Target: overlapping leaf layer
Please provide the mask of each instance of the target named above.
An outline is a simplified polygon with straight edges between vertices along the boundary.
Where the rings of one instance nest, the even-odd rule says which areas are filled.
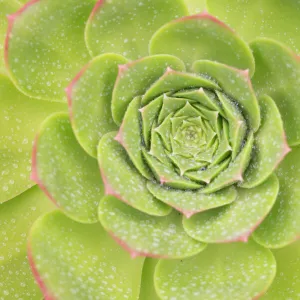
[[[0,75],[1,119],[1,141],[4,146],[0,153],[3,191],[0,201],[5,203],[0,207],[0,245],[13,250],[0,255],[0,299],[39,299],[40,295],[29,274],[29,265],[45,299],[209,300],[257,299],[266,293],[263,299],[299,299],[298,261],[299,242],[294,243],[300,233],[299,196],[299,125],[300,65],[299,58],[282,44],[269,38],[280,37],[292,47],[298,50],[298,36],[291,42],[291,29],[286,35],[269,17],[266,22],[277,28],[276,32],[254,26],[255,38],[248,33],[249,21],[241,26],[243,37],[252,39],[249,45],[224,23],[204,10],[204,1],[182,0],[84,0],[32,0],[8,18],[7,28],[0,11],[0,38],[7,31],[3,51],[8,74]],[[206,0],[209,9],[236,28],[236,19],[228,18],[255,4],[231,0]],[[4,13],[11,13],[21,5],[17,0],[0,0]],[[290,16],[293,24],[300,7],[289,2],[282,14]],[[33,143],[32,168],[28,166],[32,139],[39,125],[39,130]],[[261,13],[266,13],[271,0],[262,0]],[[33,180],[53,203],[45,202]],[[25,256],[28,231],[32,224],[28,244],[28,261]],[[187,7],[194,12],[203,12],[189,16]],[[286,254],[290,257],[287,267],[284,263]],[[14,234],[8,236],[9,227],[13,228]],[[276,0],[279,8],[284,0]]]

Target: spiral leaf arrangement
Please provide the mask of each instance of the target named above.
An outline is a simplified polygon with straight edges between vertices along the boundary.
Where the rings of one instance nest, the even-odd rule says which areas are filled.
[[[298,244],[294,242],[299,235],[299,185],[300,167],[298,163],[300,137],[298,128],[300,123],[299,85],[300,71],[299,59],[290,49],[270,38],[256,38],[249,45],[229,27],[206,11],[189,16],[183,0],[128,0],[98,1],[86,0],[33,0],[10,17],[4,47],[5,62],[10,77],[4,74],[0,78],[0,97],[3,90],[21,106],[23,102],[33,103],[25,107],[37,112],[39,129],[33,145],[31,180],[38,184],[27,192],[33,204],[41,198],[40,189],[56,207],[39,203],[41,212],[51,211],[34,222],[29,235],[28,256],[31,270],[46,299],[123,299],[142,300],[257,299],[269,289],[264,299],[274,299],[277,282],[281,283],[280,273],[281,252],[271,248],[296,249]],[[24,207],[22,189],[29,182],[25,180],[15,196]],[[13,193],[6,189],[5,202]],[[212,7],[221,1],[208,0]],[[136,27],[136,33],[128,23],[129,19]],[[51,115],[44,114],[49,104]]]

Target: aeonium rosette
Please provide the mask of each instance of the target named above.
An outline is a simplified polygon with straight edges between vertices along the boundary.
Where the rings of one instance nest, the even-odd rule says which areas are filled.
[[[5,47],[6,62],[14,84],[26,95],[37,98],[64,101],[63,84],[70,81],[69,75],[80,67],[72,59],[87,60],[81,49],[86,45],[93,59],[84,65],[65,90],[69,110],[51,114],[42,124],[35,139],[32,158],[32,178],[59,209],[40,218],[33,225],[29,239],[28,254],[33,273],[47,299],[187,299],[255,299],[264,294],[276,275],[276,262],[270,248],[281,248],[295,240],[299,232],[298,215],[287,210],[283,216],[293,221],[287,223],[281,214],[284,198],[298,195],[298,167],[292,176],[287,177],[299,152],[298,107],[292,94],[299,83],[299,59],[284,45],[268,38],[257,38],[248,45],[229,27],[205,11],[188,17],[183,1],[127,1],[126,10],[123,1],[98,1],[91,13],[85,27],[85,39],[75,48],[60,50],[59,46],[64,37],[57,34],[62,26],[70,23],[72,18],[49,30],[54,42],[50,44],[39,28],[33,37],[31,29],[41,22],[42,29],[52,20],[45,17],[50,10],[54,16],[75,9],[78,20],[83,20],[93,1],[79,2],[76,9],[66,2],[33,1],[11,17]],[[137,39],[126,19],[134,20],[141,37]],[[65,55],[64,65],[58,60],[48,60],[49,53],[54,57],[61,52]],[[24,59],[23,54],[34,49],[38,55]],[[42,51],[47,42],[51,50],[47,54]],[[77,30],[70,43],[77,41]],[[65,30],[72,36],[71,26]]]

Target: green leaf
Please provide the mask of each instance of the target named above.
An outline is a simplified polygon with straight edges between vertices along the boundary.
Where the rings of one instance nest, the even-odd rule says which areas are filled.
[[[159,260],[157,259],[150,258],[146,258],[144,263],[143,270],[142,279],[141,283],[140,300],[160,300],[155,290],[154,283],[154,274],[156,266]]]
[[[299,262],[300,252],[300,241],[299,241],[281,249],[277,249],[272,251],[277,263],[277,271],[276,276],[271,286],[268,290],[266,294],[259,299],[263,300],[288,299],[297,299],[300,294],[300,280],[299,276],[300,266]]]
[[[190,117],[192,118],[196,118],[200,116],[201,115],[199,111],[195,107],[190,104],[187,100],[185,106],[181,109],[180,109],[176,112],[175,117],[184,117],[186,119]]]
[[[175,92],[186,89],[191,88],[200,88],[200,87],[212,89],[219,89],[218,85],[212,81],[203,77],[188,73],[176,71],[168,67],[165,73],[148,89],[143,97],[142,104],[146,104],[158,96],[166,92]]]
[[[60,208],[71,218],[83,223],[93,223],[97,221],[97,207],[103,195],[104,190],[97,162],[97,160],[91,157],[81,148],[76,139],[72,130],[68,114],[62,113],[51,115],[51,116],[44,121],[37,136],[33,152],[33,164],[32,179],[38,183],[40,187],[53,202]]]
[[[29,229],[35,220],[42,214],[51,211],[55,206],[45,197],[38,187],[33,187],[12,200],[4,203],[0,206],[0,243],[1,247],[0,260],[0,299],[17,299],[40,300],[42,296],[35,282],[30,269],[27,257],[27,237]]]
[[[276,263],[271,251],[260,246],[251,241],[246,244],[234,244],[210,245],[201,253],[193,257],[181,260],[160,260],[156,267],[154,282],[159,297],[163,300],[168,300],[172,299],[183,300],[206,300],[210,299],[237,300],[254,299],[269,287],[276,273]]]
[[[184,174],[188,171],[196,170],[207,165],[207,163],[205,162],[198,162],[193,159],[184,157],[185,156],[168,153],[167,152],[168,156],[175,166],[179,169],[180,173],[181,176],[186,175]]]
[[[166,117],[172,113],[174,113],[185,106],[187,103],[187,99],[181,98],[170,97],[165,94],[163,96],[163,104],[160,111],[158,121],[159,125],[160,124],[163,122]],[[150,105],[155,100],[153,100],[147,105]]]
[[[205,60],[201,61],[196,61],[193,65],[193,70],[198,73],[214,78],[219,85],[226,94],[232,97],[235,102],[239,105],[241,109],[244,113],[247,120],[252,130],[255,132],[257,131],[260,125],[260,113],[259,104],[255,95],[250,79],[249,72],[246,70],[241,70],[233,68],[232,67],[215,62]]]
[[[173,166],[169,164],[164,164],[162,163],[157,159],[156,158],[145,151],[143,151],[144,156],[147,163],[150,168],[154,174],[158,182],[165,185],[173,188],[186,189],[199,189],[202,185],[194,182],[182,176],[178,175]]]
[[[95,56],[107,52],[111,52],[118,53],[132,60],[148,55],[148,43],[153,33],[165,23],[174,19],[188,14],[187,10],[182,0],[155,0],[145,3],[138,0],[132,0],[125,2],[123,0],[107,1],[98,0],[96,5],[87,23],[85,35],[87,46],[92,56]]]
[[[84,31],[85,23],[94,5],[96,0],[66,0],[62,1],[58,0],[44,0],[42,1],[32,1],[17,13],[9,17],[9,24],[8,37],[5,55],[12,78],[17,87],[25,94],[41,99],[60,101],[65,101],[64,89],[84,64],[88,63],[89,57],[84,41]]]
[[[221,206],[228,204],[235,201],[237,195],[235,190],[236,189],[232,187],[223,189],[223,190],[216,193],[207,194],[203,194],[200,190],[194,191],[190,191],[174,189],[169,189],[156,183],[152,182],[148,182],[147,187],[152,194],[157,198],[181,212],[188,218],[197,213],[202,211]]]
[[[1,0],[0,3],[0,69],[4,68],[4,57],[3,57],[5,42],[5,37],[7,29],[7,20],[6,16],[9,14],[14,13],[20,6],[20,4],[15,0]]]
[[[251,188],[258,185],[268,178],[278,165],[284,158],[290,150],[286,142],[286,138],[281,117],[277,107],[272,98],[265,96],[260,97],[261,117],[262,115],[261,125],[255,137],[254,144],[254,149],[250,163],[244,175],[244,182],[239,185],[242,187],[247,188]]]
[[[242,69],[249,69],[252,75],[254,68],[254,60],[251,51],[246,43],[245,43],[226,25],[204,11],[203,13],[192,16],[184,17],[166,24],[157,31],[153,36],[150,42],[149,49],[151,55],[156,54],[171,54],[176,56],[184,61],[188,69],[191,69],[192,65],[196,60],[205,59],[219,62]]]
[[[269,212],[275,202],[279,188],[278,180],[275,175],[273,175],[262,184],[252,189],[237,189],[237,196],[234,202],[228,205],[201,213],[196,214],[192,218],[183,220],[183,224],[186,231],[193,238],[200,241],[210,243],[217,243],[239,241],[247,242],[249,237]]]
[[[227,186],[235,183],[240,181],[241,183],[243,180],[243,174],[249,163],[251,157],[253,142],[254,138],[251,132],[243,148],[237,157],[229,165],[227,169],[222,172],[208,185],[201,191],[205,193],[209,193],[217,191]]]
[[[234,159],[240,151],[243,142],[246,135],[247,127],[246,121],[243,116],[241,112],[234,102],[225,94],[217,91],[216,92],[221,103],[225,114],[225,119],[227,119],[229,127],[229,132],[230,142],[232,149],[232,158]]]
[[[67,105],[59,103],[52,103],[31,99],[20,92],[16,88],[7,76],[0,73],[0,162],[0,203],[15,197],[35,184],[30,180],[31,162],[32,144],[35,134],[38,129],[41,122],[50,114],[59,111],[67,111]]]
[[[197,181],[201,181],[208,184],[216,177],[217,177],[219,173],[226,169],[231,161],[231,159],[230,157],[224,160],[220,163],[206,169],[202,170],[201,169],[197,171],[189,172],[186,173],[185,176],[193,180]]]
[[[98,160],[102,176],[105,186],[105,194],[114,196],[137,209],[150,215],[159,216],[164,216],[170,213],[171,209],[166,205],[155,198],[152,195],[147,189],[146,184],[147,180],[140,174],[132,164],[124,149],[114,138],[116,134],[114,131],[103,136],[98,146]]]
[[[118,133],[115,139],[122,145],[129,157],[131,161],[137,169],[139,173],[143,175],[146,179],[151,179],[152,175],[149,169],[145,164],[142,152],[142,146],[143,142],[140,127],[140,114],[139,110],[141,106],[141,97],[135,97],[131,102],[128,107],[126,112],[122,123]]]
[[[300,29],[299,24],[300,4],[298,1],[290,0],[264,0],[254,1],[226,0],[206,0],[209,12],[218,17],[237,31],[242,37],[248,41],[251,41],[258,37],[268,37],[283,42],[296,52],[300,53]]]
[[[253,236],[257,242],[268,248],[281,248],[291,243],[299,238],[300,230],[300,191],[299,187],[300,167],[299,154],[300,156],[300,146],[296,147],[293,147],[291,152],[290,152],[279,166],[276,173],[279,180],[280,188],[279,194],[275,204],[270,213],[254,233]]]
[[[29,239],[29,257],[32,269],[35,271],[35,276],[43,289],[45,298],[50,299],[84,299],[128,299],[137,300],[139,296],[143,263],[144,259],[140,258],[134,260],[113,241],[99,223],[95,224],[84,224],[78,223],[68,218],[59,211],[55,211],[39,219],[34,225],[31,231]]]
[[[171,144],[172,140],[170,136],[171,134],[171,127],[173,114],[171,112],[163,121],[160,125],[153,129],[154,130],[158,133],[161,138],[165,148],[169,151],[171,151]]]
[[[97,158],[97,146],[102,136],[108,132],[116,130],[117,127],[112,118],[111,109],[111,101],[113,88],[118,72],[118,65],[128,62],[124,57],[114,54],[105,54],[95,58],[86,66],[82,70],[74,79],[66,90],[68,98],[70,115],[73,129],[77,139],[86,152],[92,156]]]
[[[151,132],[151,147],[149,153],[148,151],[149,154],[154,156],[155,157],[161,162],[165,164],[169,164],[170,166],[170,161],[167,155],[166,150],[163,144],[163,142],[160,136],[155,130],[154,125],[153,128]]]
[[[141,108],[140,110],[142,119],[142,123],[143,137],[146,147],[150,147],[150,141],[152,146],[152,137],[151,139],[152,132],[152,128],[155,123],[155,121],[157,118],[161,109],[164,97],[165,96],[161,96],[156,99],[152,101],[147,105]]]
[[[112,112],[113,118],[116,124],[120,125],[128,105],[132,101],[135,96],[143,95],[150,86],[165,73],[166,69],[169,67],[179,71],[184,71],[185,67],[182,61],[173,56],[167,55],[157,55],[155,56],[149,56],[133,62],[119,66],[119,74],[114,88],[112,102]]]
[[[256,63],[256,70],[252,80],[254,88],[258,95],[262,95],[266,94],[272,97],[276,104],[280,112],[283,122],[289,145],[294,146],[300,144],[300,131],[297,129],[300,125],[300,103],[298,100],[300,96],[300,61],[298,57],[283,45],[273,40],[260,38],[253,41],[249,46],[252,48]]]
[[[180,97],[185,99],[192,100],[198,102],[202,105],[212,110],[220,111],[221,107],[219,103],[216,99],[216,95],[212,92],[208,90],[201,88],[200,89],[180,91],[174,94],[173,97]]]
[[[229,127],[228,122],[226,122],[223,118],[223,124],[222,133],[220,138],[218,141],[218,148],[214,151],[212,153],[208,152],[208,154],[210,154],[214,155],[212,160],[210,156],[207,156],[210,158],[211,166],[215,166],[222,163],[227,158],[231,155],[232,151],[232,149],[229,142]],[[202,155],[200,153],[199,157],[200,159]],[[214,150],[214,146],[210,149]]]
[[[204,249],[206,245],[193,239],[187,235],[182,226],[182,215],[173,210],[168,216],[159,217],[155,216],[151,216],[136,210],[112,196],[105,196],[101,202],[99,208],[99,219],[104,228],[130,253],[132,257],[143,256],[169,258],[181,258],[195,255]]]

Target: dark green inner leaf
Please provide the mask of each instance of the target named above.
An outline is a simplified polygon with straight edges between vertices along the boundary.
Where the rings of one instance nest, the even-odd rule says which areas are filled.
[[[192,74],[177,72],[167,68],[167,72],[155,82],[144,95],[140,95],[140,100],[134,99],[127,109],[119,132],[116,138],[125,149],[139,173],[143,176],[168,188],[183,190],[202,190],[206,193],[212,183],[214,192],[242,180],[242,174],[249,163],[248,154],[251,155],[251,145],[249,138],[248,120],[244,116],[243,112],[237,101],[225,93],[210,79]],[[245,155],[248,157],[242,159],[243,164],[238,163],[239,169],[231,175],[223,176],[228,167]],[[215,179],[219,184],[214,184]],[[246,144],[248,149],[244,149]]]

